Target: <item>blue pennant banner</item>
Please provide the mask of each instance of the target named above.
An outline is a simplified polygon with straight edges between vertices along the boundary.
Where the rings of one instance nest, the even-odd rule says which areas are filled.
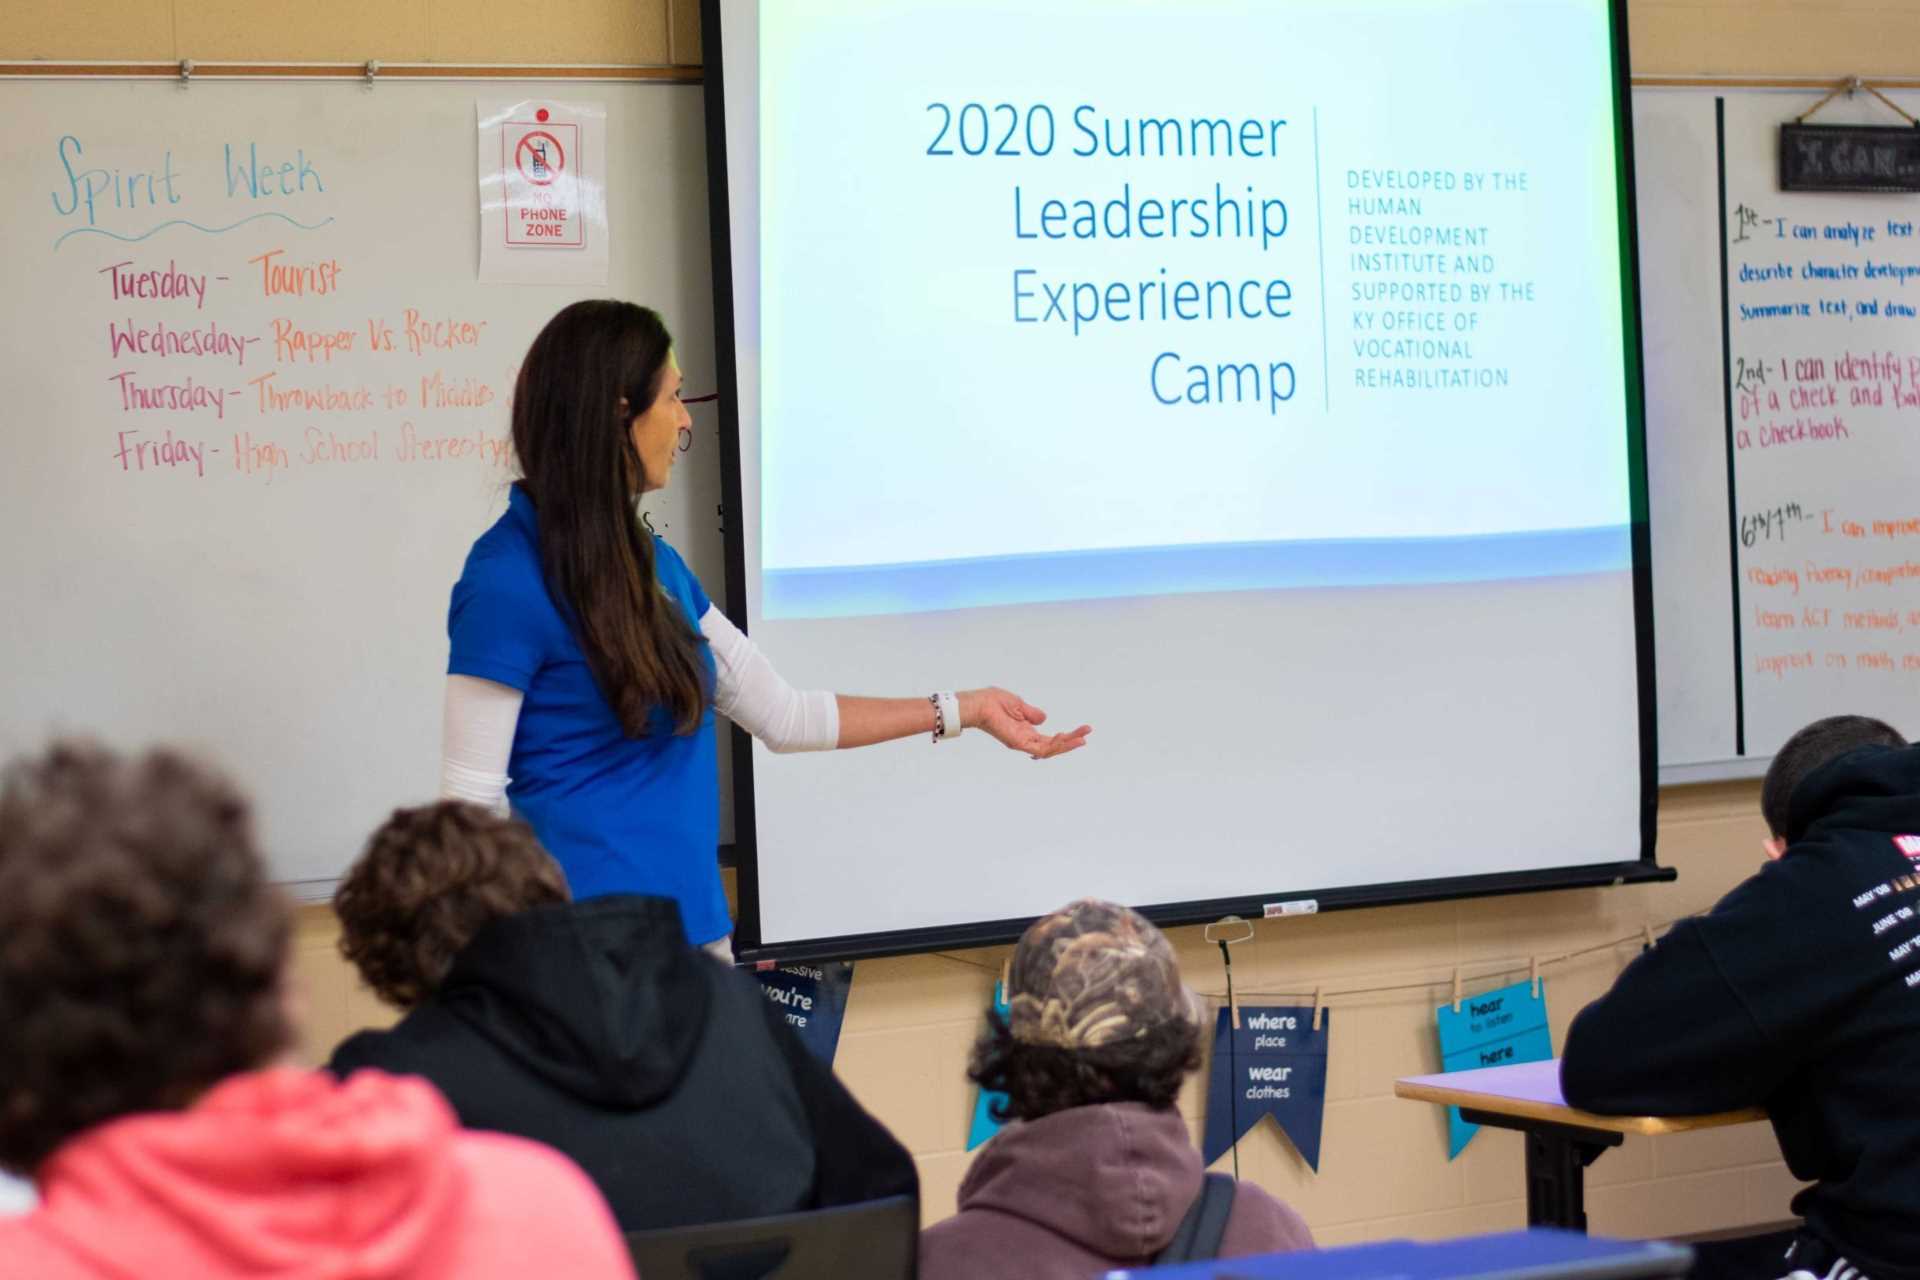
[[[1442,1069],[1449,1072],[1545,1060],[1552,1057],[1544,981],[1537,996],[1529,980],[1463,999],[1456,1013],[1451,1001],[1439,1005],[1436,1013]],[[1481,1127],[1462,1120],[1458,1107],[1448,1107],[1449,1159],[1457,1157]]]
[[[787,1021],[814,1056],[830,1067],[835,1056],[852,977],[853,962],[828,962],[817,964],[798,964],[758,967],[753,975],[768,1000],[781,1008]]]
[[[1321,1029],[1314,1030],[1312,1007],[1240,1005],[1240,1029],[1233,1030],[1228,1008],[1218,1010],[1209,1076],[1202,1153],[1210,1166],[1265,1115],[1271,1115],[1302,1157],[1317,1173],[1325,1107],[1331,1010],[1320,1009]]]
[[[972,1151],[993,1137],[1002,1126],[994,1117],[990,1108],[1005,1101],[1005,1094],[982,1089],[976,1091],[977,1095],[965,1150]],[[1009,1015],[1009,1008],[1002,985],[996,982],[994,991],[993,1008],[1003,1019]]]

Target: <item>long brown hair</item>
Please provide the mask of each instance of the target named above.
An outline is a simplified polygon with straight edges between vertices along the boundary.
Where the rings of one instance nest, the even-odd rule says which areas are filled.
[[[549,590],[568,618],[596,680],[628,736],[644,736],[651,707],[663,707],[683,735],[698,727],[708,696],[707,677],[698,639],[676,602],[663,593],[657,581],[652,536],[639,521],[633,488],[643,472],[628,429],[632,418],[650,408],[661,389],[672,342],[660,315],[636,304],[610,300],[576,302],[559,312],[535,338],[518,375],[512,413],[512,436],[526,491],[537,509],[541,559]]]

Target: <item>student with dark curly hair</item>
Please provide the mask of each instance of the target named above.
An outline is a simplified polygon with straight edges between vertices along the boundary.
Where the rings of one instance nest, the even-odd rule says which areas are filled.
[[[804,1048],[750,980],[688,945],[674,899],[617,894],[572,904],[561,872],[526,825],[458,801],[397,812],[375,835],[336,893],[343,952],[382,999],[408,1012],[393,1030],[360,1032],[339,1046],[329,1066],[342,1076],[367,1066],[426,1077],[445,1093],[466,1125],[534,1137],[573,1158],[599,1184],[624,1230],[637,1230],[746,1218],[917,1192],[917,1177],[907,1153]]]
[[[1084,899],[1037,921],[1023,936],[1010,963],[1007,1018],[994,1017],[974,1049],[968,1075],[983,1088],[1008,1095],[1002,1118],[1016,1120],[982,1149],[960,1185],[958,1214],[921,1233],[921,1280],[1063,1280],[1151,1264],[1168,1246],[1202,1194],[1203,1166],[1174,1100],[1185,1078],[1200,1065],[1201,1009],[1181,979],[1171,947],[1158,928],[1125,906]],[[1228,1257],[1312,1247],[1311,1234],[1297,1213],[1256,1186],[1234,1187],[1222,1234],[1207,1255]]]
[[[0,798],[0,1165],[33,1176],[41,1205],[26,1216],[0,1222],[0,1276],[55,1280],[127,1277],[381,1276],[401,1280],[483,1279],[543,1275],[630,1277],[631,1263],[605,1206],[576,1168],[531,1142],[460,1132],[449,1108],[426,1084],[368,1072],[343,1085],[325,1075],[275,1065],[292,1038],[285,996],[291,918],[287,904],[266,880],[247,803],[228,782],[170,751],[132,758],[65,743],[6,772]]]

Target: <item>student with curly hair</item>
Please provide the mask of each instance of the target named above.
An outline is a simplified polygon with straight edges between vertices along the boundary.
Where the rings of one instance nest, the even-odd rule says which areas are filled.
[[[917,1192],[917,1177],[907,1153],[804,1048],[750,980],[688,945],[674,899],[620,894],[570,903],[565,878],[527,825],[462,802],[397,811],[375,835],[336,893],[343,952],[382,999],[408,1012],[393,1030],[360,1032],[339,1046],[330,1065],[341,1076],[367,1066],[423,1076],[443,1090],[466,1125],[536,1138],[573,1158],[598,1184],[627,1231],[761,1216]]]
[[[124,1277],[380,1276],[400,1280],[485,1280],[534,1274],[629,1277],[633,1268],[606,1207],[579,1172],[554,1153],[515,1138],[461,1133],[448,1106],[427,1084],[367,1072],[348,1082],[275,1064],[293,1039],[285,993],[291,920],[287,904],[266,880],[247,803],[228,782],[170,751],[128,758],[92,746],[65,744],[14,766],[0,782],[0,1028],[0,1166],[32,1175],[42,1202],[27,1216],[0,1221],[0,1276],[60,1280]]]
[[[1160,930],[1129,908],[1088,899],[1041,918],[1025,932],[1010,963],[1007,1018],[990,1015],[989,1029],[975,1045],[968,1075],[983,1088],[1008,1095],[1002,1118],[1017,1120],[982,1149],[960,1185],[958,1214],[921,1233],[921,1280],[1063,1280],[1153,1264],[1200,1201],[1205,1171],[1174,1101],[1185,1078],[1200,1065],[1201,1006],[1181,980],[1171,947]],[[1207,1256],[1240,1256],[1312,1247],[1310,1231],[1294,1211],[1256,1186],[1234,1186],[1223,1230]]]

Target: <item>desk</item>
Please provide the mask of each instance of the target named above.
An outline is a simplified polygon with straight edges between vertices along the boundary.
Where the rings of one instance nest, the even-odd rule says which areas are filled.
[[[1626,1134],[1659,1135],[1765,1120],[1765,1112],[1755,1109],[1688,1117],[1604,1116],[1568,1107],[1560,1091],[1558,1059],[1406,1078],[1395,1081],[1396,1096],[1461,1108],[1462,1118],[1474,1123],[1519,1131],[1525,1136],[1528,1224],[1585,1231],[1584,1171],[1604,1150],[1621,1144]]]
[[[1661,1243],[1591,1240],[1574,1232],[1531,1230],[1431,1243],[1400,1241],[1109,1272],[1104,1280],[1488,1280],[1551,1277],[1564,1280],[1650,1280],[1685,1276],[1693,1256],[1689,1248]]]

